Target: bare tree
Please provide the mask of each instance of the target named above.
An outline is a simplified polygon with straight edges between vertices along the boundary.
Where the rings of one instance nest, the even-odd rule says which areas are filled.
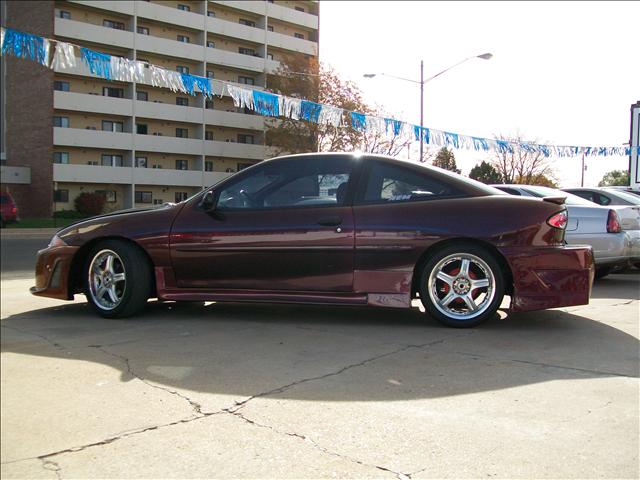
[[[549,162],[549,159],[543,153],[528,151],[518,148],[514,148],[513,152],[495,152],[490,160],[491,165],[498,171],[503,183],[524,184],[532,184],[545,177],[552,180],[556,178],[555,173]],[[502,135],[498,136],[496,139],[519,143],[529,143],[524,141],[521,135],[518,134],[513,137],[509,137]]]

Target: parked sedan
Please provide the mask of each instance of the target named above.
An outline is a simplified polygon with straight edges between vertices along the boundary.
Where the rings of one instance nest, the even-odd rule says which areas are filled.
[[[636,195],[627,191],[613,189],[604,187],[598,188],[591,188],[582,187],[578,188],[566,188],[561,190],[578,196],[602,206],[614,205],[635,206],[640,207],[640,196]]]
[[[640,212],[623,206],[603,207],[580,197],[564,191],[541,186],[517,185],[494,185],[499,189],[513,195],[538,198],[551,197],[565,197],[569,218],[566,234],[566,243],[574,245],[587,244],[593,247],[596,266],[596,278],[604,277],[614,269],[628,266],[640,262]]]
[[[445,171],[384,157],[347,154],[303,154],[268,160],[246,169],[183,202],[144,211],[125,211],[85,220],[59,231],[37,257],[35,295],[72,300],[75,293],[84,293],[99,315],[111,318],[129,316],[141,311],[149,297],[178,301],[231,301],[353,305],[411,308],[412,299],[419,297],[427,312],[442,323],[455,327],[472,327],[494,316],[505,294],[510,295],[513,312],[588,303],[593,277],[592,248],[565,246],[566,208],[555,202],[511,197],[485,185]]]

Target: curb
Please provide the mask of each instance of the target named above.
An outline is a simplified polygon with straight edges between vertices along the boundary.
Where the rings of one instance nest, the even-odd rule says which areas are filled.
[[[3,238],[41,238],[52,237],[60,228],[12,228],[10,229],[2,229],[0,235]]]

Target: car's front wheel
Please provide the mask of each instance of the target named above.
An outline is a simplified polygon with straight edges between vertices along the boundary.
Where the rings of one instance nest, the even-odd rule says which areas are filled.
[[[504,296],[504,281],[502,272],[498,263],[492,254],[479,246],[465,243],[447,246],[437,251],[425,264],[420,279],[420,299],[428,313],[442,323],[451,327],[463,328],[474,327],[495,316]]]
[[[152,290],[152,271],[148,260],[142,251],[136,246],[121,240],[107,240],[97,244],[88,255],[85,264],[85,295],[96,311],[102,316],[108,318],[119,318],[131,316],[139,312],[144,308]]]

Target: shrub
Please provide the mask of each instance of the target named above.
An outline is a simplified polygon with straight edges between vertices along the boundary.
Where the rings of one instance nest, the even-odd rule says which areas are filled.
[[[78,219],[85,218],[88,216],[85,214],[83,214],[75,210],[62,210],[54,212],[53,216],[54,218],[73,219]]]
[[[77,196],[74,202],[75,207],[78,212],[87,216],[100,215],[103,210],[105,202],[105,198],[103,195],[95,193],[84,192]]]

